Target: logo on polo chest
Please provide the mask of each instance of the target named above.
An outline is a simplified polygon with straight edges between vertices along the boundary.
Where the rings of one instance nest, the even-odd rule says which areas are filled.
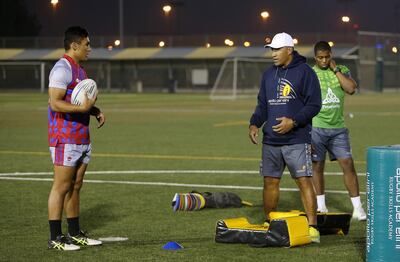
[[[325,99],[323,99],[322,103],[323,107],[329,108],[338,107],[340,106],[340,100],[334,93],[331,88],[328,88],[327,91],[327,95],[326,93]]]

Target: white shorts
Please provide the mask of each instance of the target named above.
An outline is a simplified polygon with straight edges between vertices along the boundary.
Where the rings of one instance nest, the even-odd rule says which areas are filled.
[[[57,144],[57,147],[49,147],[53,164],[59,166],[77,166],[81,163],[88,164],[90,160],[91,154],[91,144],[84,144],[80,145],[74,144]]]

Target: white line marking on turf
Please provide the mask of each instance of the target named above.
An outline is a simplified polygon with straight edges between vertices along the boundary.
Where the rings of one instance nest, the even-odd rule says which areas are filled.
[[[86,171],[86,174],[259,174],[259,171],[249,170],[122,170],[118,171]],[[52,175],[54,172],[15,172],[13,173],[0,173],[0,176],[21,176],[30,175],[37,176],[48,175]],[[339,176],[343,174],[342,172],[325,172],[325,175],[332,176]],[[365,173],[358,173],[358,176],[365,176]],[[284,172],[284,174],[289,174],[289,172]]]
[[[154,182],[150,182],[130,181],[94,180],[84,180],[85,183],[108,184],[124,184],[139,185],[160,186],[183,187],[188,187],[207,188],[230,189],[236,189],[257,190],[262,190],[262,187],[248,186],[221,185],[201,184],[190,184],[176,183]],[[32,178],[10,177],[0,177],[0,180],[8,180],[31,181],[54,181],[50,178]],[[334,190],[324,190],[328,193],[348,194],[348,191]],[[296,188],[280,188],[281,191],[300,191]],[[360,194],[365,194],[365,192],[360,192]]]
[[[0,177],[3,176],[25,176],[29,175],[38,176],[52,175],[54,173],[50,172],[16,172],[12,173],[0,173]]]
[[[190,160],[213,161],[255,161],[259,162],[260,160],[258,158],[250,157],[240,157],[218,156],[200,156],[178,155],[168,155],[150,154],[128,153],[93,153],[93,157],[122,158],[147,159],[175,160]],[[16,151],[12,151],[8,150],[4,151],[0,150],[0,154],[8,154],[27,155],[44,156],[49,154],[45,152]],[[363,161],[354,160],[355,163],[360,164],[367,164]],[[335,162],[325,162],[328,164],[332,164]]]
[[[115,242],[126,241],[129,239],[126,237],[103,237],[98,239],[101,241],[106,242]]]

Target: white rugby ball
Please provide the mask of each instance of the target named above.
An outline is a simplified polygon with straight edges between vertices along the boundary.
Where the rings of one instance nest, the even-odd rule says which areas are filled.
[[[90,99],[92,99],[96,97],[98,93],[97,85],[95,81],[91,79],[85,79],[81,81],[74,87],[71,97],[71,103],[76,105],[80,105],[83,103],[85,95]]]

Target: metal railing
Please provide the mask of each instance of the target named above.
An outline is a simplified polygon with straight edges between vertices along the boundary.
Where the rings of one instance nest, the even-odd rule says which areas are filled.
[[[229,39],[234,42],[234,46],[242,46],[245,41],[250,42],[252,46],[261,46],[265,44],[265,37],[272,37],[275,33],[257,34],[230,34],[225,34],[190,35],[151,35],[129,36],[124,37],[124,48],[135,47],[157,47],[160,41],[165,41],[165,46],[172,47],[195,47],[206,46],[207,43],[213,46],[224,46],[225,39]],[[47,48],[63,48],[63,36],[59,37],[0,37],[0,48],[36,48],[40,49]],[[316,42],[322,40],[331,41],[343,44],[357,44],[357,36],[356,32],[350,32],[341,34],[323,33],[292,33],[292,36],[297,39],[301,45],[312,45]],[[114,41],[118,39],[118,36],[95,36],[90,36],[92,47],[103,47],[114,46]]]

